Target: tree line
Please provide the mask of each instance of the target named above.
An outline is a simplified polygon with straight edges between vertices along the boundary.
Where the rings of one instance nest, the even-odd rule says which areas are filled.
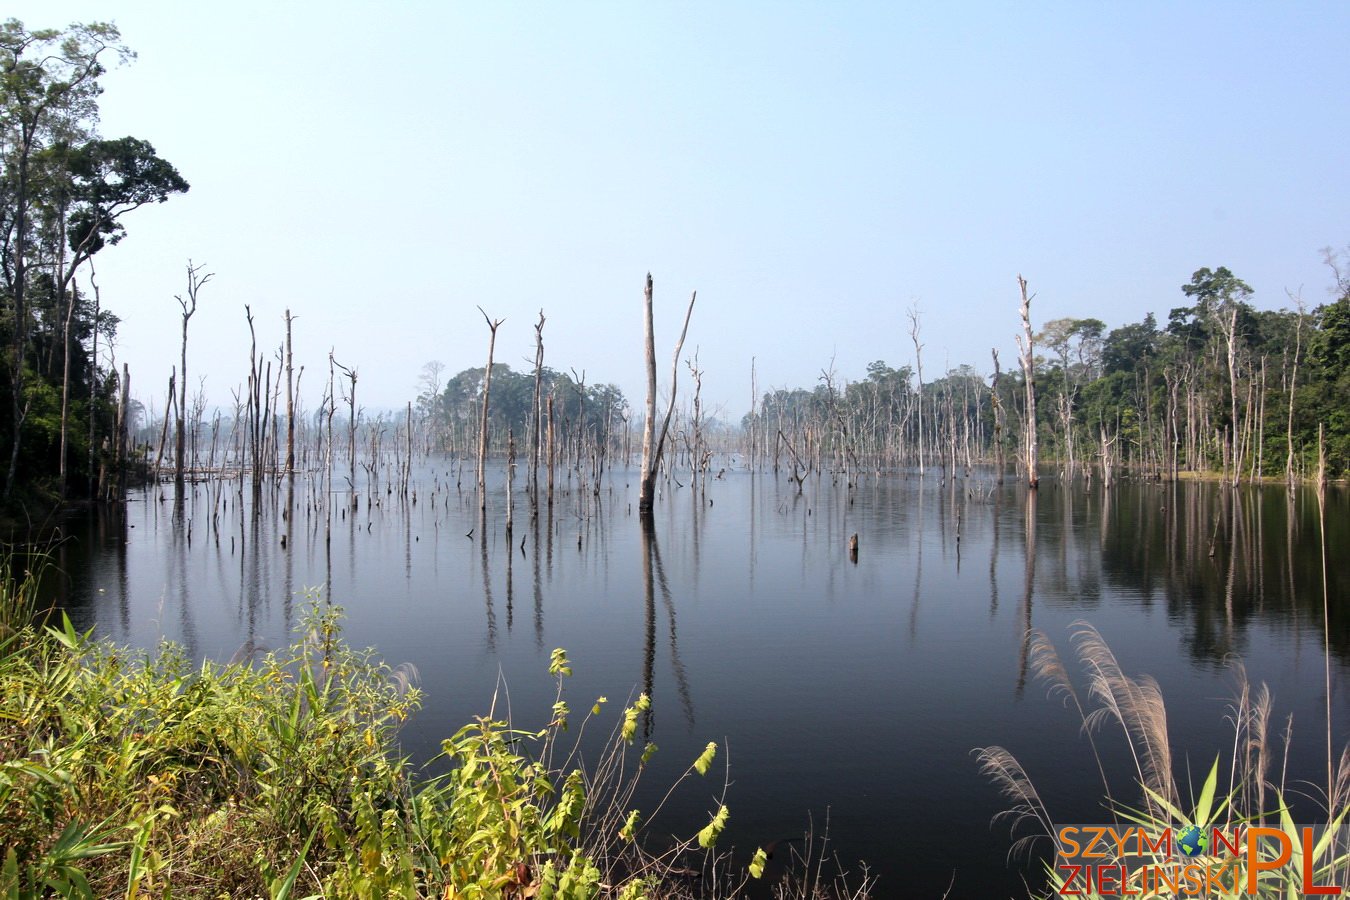
[[[746,448],[756,462],[801,473],[820,466],[839,471],[901,465],[954,470],[984,461],[1011,466],[1027,476],[1027,448],[1033,437],[1038,459],[1066,474],[1097,474],[1109,481],[1123,470],[1172,479],[1187,473],[1219,474],[1229,482],[1270,478],[1344,477],[1350,468],[1350,275],[1345,268],[1347,253],[1322,251],[1332,279],[1333,300],[1310,309],[1296,296],[1291,309],[1259,310],[1252,305],[1252,289],[1226,267],[1198,269],[1180,289],[1184,301],[1160,323],[1154,314],[1111,330],[1098,318],[1058,318],[1032,329],[1029,312],[1020,367],[1004,372],[997,351],[992,352],[993,375],[987,380],[967,364],[924,382],[918,314],[910,314],[916,365],[894,368],[883,361],[871,362],[863,379],[846,383],[830,367],[813,388],[778,389],[764,393],[742,421]]]

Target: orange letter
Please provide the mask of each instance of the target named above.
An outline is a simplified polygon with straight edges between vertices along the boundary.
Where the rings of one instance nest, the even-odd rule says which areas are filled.
[[[1089,827],[1082,830],[1092,836],[1087,847],[1083,850],[1082,855],[1085,858],[1109,858],[1109,854],[1104,851],[1098,851],[1094,852],[1093,849],[1099,843],[1104,841],[1106,832],[1106,828],[1100,827]]]
[[[1078,832],[1077,828],[1071,826],[1067,826],[1060,829],[1058,836],[1059,838],[1059,852],[1066,857],[1075,857],[1079,855],[1081,851],[1081,846],[1074,837]]]
[[[1259,872],[1275,870],[1290,862],[1292,851],[1292,842],[1282,830],[1268,827],[1255,827],[1247,830],[1247,892],[1255,895],[1258,891]],[[1267,837],[1277,839],[1280,843],[1281,849],[1277,859],[1264,863],[1259,857],[1260,838]]]
[[[1323,895],[1339,895],[1343,892],[1339,886],[1320,886],[1313,884],[1312,858],[1314,845],[1312,828],[1304,827],[1302,831],[1302,853],[1303,867],[1302,876],[1303,890],[1304,894]]]

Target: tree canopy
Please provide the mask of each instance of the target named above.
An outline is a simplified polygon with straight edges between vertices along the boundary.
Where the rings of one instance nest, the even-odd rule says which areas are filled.
[[[0,301],[4,308],[0,337],[7,348],[8,364],[0,375],[0,389],[10,401],[0,406],[0,460],[5,467],[3,497],[10,500],[19,482],[29,490],[94,494],[98,452],[119,442],[98,440],[116,430],[116,375],[101,372],[94,344],[112,336],[116,319],[81,287],[81,277],[92,257],[125,237],[124,215],[146,204],[159,203],[190,188],[185,179],[142,138],[106,139],[98,134],[98,100],[106,67],[133,59],[115,26],[104,23],[78,24],[62,29],[30,30],[13,18],[0,25],[0,275]]]

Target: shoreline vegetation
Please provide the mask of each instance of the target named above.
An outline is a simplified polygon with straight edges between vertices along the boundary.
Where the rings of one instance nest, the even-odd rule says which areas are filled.
[[[1068,847],[1069,860],[1111,870],[1116,880],[1105,886],[1089,884],[1081,866],[1044,863],[1045,886],[1030,896],[1048,898],[1068,895],[1095,898],[1124,896],[1210,896],[1209,891],[1187,888],[1187,878],[1203,883],[1206,870],[1219,884],[1241,887],[1222,896],[1254,896],[1273,899],[1304,895],[1302,878],[1310,873],[1318,885],[1350,885],[1350,838],[1342,827],[1350,810],[1350,744],[1329,758],[1325,782],[1296,781],[1288,766],[1295,722],[1275,715],[1275,699],[1266,684],[1252,685],[1240,660],[1232,660],[1234,692],[1226,718],[1232,729],[1232,745],[1220,749],[1202,781],[1192,782],[1192,762],[1174,757],[1168,732],[1166,704],[1156,681],[1146,675],[1132,677],[1123,670],[1107,643],[1091,624],[1081,620],[1071,625],[1070,641],[1079,674],[1074,675],[1047,634],[1036,630],[1029,636],[1032,671],[1052,699],[1059,699],[1080,718],[1090,754],[1102,780],[1102,811],[1094,821],[1123,835],[1138,828],[1155,846],[1121,841],[1097,858],[1059,842],[1067,824],[1057,820],[1015,755],[1000,745],[976,749],[978,767],[1012,805],[997,818],[1008,825],[1012,841],[1009,857],[1054,858],[1056,848]],[[1256,827],[1276,829],[1288,837],[1288,846],[1309,853],[1308,864],[1276,865],[1278,844],[1267,844],[1258,858],[1271,869],[1258,875],[1255,891],[1248,891],[1247,875],[1232,848],[1205,845],[1202,853],[1181,855],[1174,845],[1158,845],[1163,834],[1179,835],[1192,827],[1234,836]],[[1102,732],[1123,737],[1134,766],[1127,789],[1103,764],[1100,746]],[[1300,829],[1315,825],[1318,841],[1305,844]],[[1069,835],[1081,830],[1068,825]]]
[[[397,728],[421,703],[415,670],[389,667],[370,650],[354,650],[341,639],[341,610],[312,599],[310,613],[291,647],[253,659],[195,664],[171,643],[151,652],[130,650],[77,632],[66,617],[56,626],[33,624],[36,580],[30,573],[16,579],[0,571],[0,752],[0,898],[301,898],[678,898],[743,896],[753,882],[760,895],[787,898],[862,898],[872,895],[867,871],[849,879],[825,853],[825,839],[808,834],[801,848],[781,849],[773,883],[764,877],[773,847],[742,855],[717,845],[730,814],[725,800],[729,774],[714,788],[722,798],[699,828],[679,838],[661,830],[661,807],[638,809],[632,800],[656,745],[643,741],[646,695],[620,710],[598,697],[576,716],[563,691],[572,666],[563,650],[553,650],[548,673],[558,681],[552,719],[539,730],[523,731],[489,712],[441,743],[445,775],[425,777],[398,753]],[[720,746],[711,742],[664,793],[667,799],[687,780],[717,779]],[[581,751],[587,729],[609,733],[589,759]]]

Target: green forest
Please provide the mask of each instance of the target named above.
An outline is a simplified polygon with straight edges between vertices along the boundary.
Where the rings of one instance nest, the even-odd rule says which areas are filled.
[[[0,336],[6,358],[0,373],[0,467],[4,474],[1,498],[6,505],[49,506],[68,498],[111,497],[128,461],[126,377],[101,367],[101,353],[115,337],[119,318],[100,303],[94,263],[99,254],[125,237],[128,214],[145,204],[160,203],[190,187],[173,165],[159,157],[150,143],[137,137],[106,138],[97,132],[100,79],[108,67],[131,57],[113,25],[75,25],[63,30],[30,30],[12,19],[0,26],[0,152],[3,156],[3,177],[0,181]]]
[[[1233,481],[1266,477],[1311,478],[1319,467],[1319,437],[1322,433],[1327,477],[1343,477],[1350,465],[1350,415],[1344,399],[1350,389],[1350,278],[1344,269],[1345,255],[1323,250],[1336,299],[1311,309],[1257,310],[1249,286],[1227,268],[1200,268],[1180,290],[1164,322],[1151,312],[1142,321],[1113,328],[1097,318],[1059,318],[1028,329],[1024,358],[1004,372],[995,351],[990,379],[966,364],[925,382],[921,368],[872,362],[864,379],[843,384],[828,370],[813,389],[772,390],[742,422],[762,452],[777,455],[780,441],[804,443],[810,456],[841,466],[879,461],[956,467],[997,460],[1012,464],[1027,441],[1027,378],[1032,380],[1039,458],[1065,472],[1129,470],[1156,477],[1177,477],[1182,473],[1218,473]]]

